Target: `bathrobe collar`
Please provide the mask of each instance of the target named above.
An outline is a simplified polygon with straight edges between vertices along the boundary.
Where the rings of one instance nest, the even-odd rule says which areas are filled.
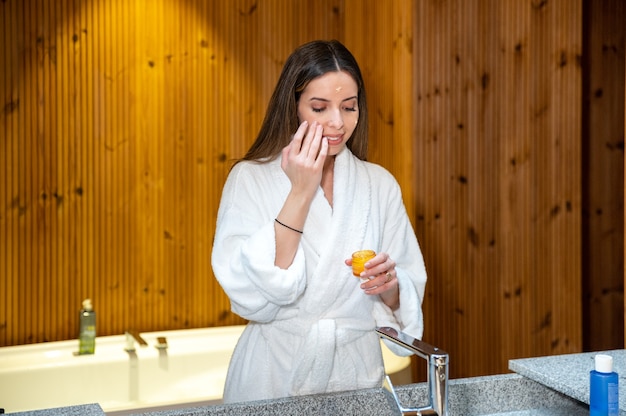
[[[355,280],[343,278],[349,269],[344,262],[355,251],[363,248],[366,225],[370,215],[371,183],[365,164],[353,155],[347,147],[336,156],[334,168],[333,207],[331,208],[320,187],[312,203],[317,207],[312,207],[304,229],[303,244],[309,244],[319,256],[318,264],[314,272],[309,278],[307,291],[314,291],[317,296],[310,296],[303,313],[324,316],[324,312],[335,304],[338,294],[347,292],[342,287],[348,285],[355,286]]]

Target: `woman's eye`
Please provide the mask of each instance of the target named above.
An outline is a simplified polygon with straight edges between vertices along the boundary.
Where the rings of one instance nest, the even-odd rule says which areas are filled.
[[[347,107],[343,109],[346,111],[354,112],[357,111],[356,107]]]
[[[322,113],[320,112],[324,111],[324,108],[312,108],[312,111],[318,113]]]

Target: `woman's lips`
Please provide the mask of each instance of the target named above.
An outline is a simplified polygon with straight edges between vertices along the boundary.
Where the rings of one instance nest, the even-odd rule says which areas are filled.
[[[340,136],[324,136],[327,138],[329,145],[335,145],[341,143],[343,138],[343,135],[338,135]]]

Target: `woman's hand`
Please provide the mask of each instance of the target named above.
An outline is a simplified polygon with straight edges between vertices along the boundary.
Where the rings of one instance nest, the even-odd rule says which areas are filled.
[[[360,276],[369,278],[370,280],[362,283],[360,287],[369,295],[379,295],[385,304],[395,311],[399,306],[399,290],[396,270],[395,269],[396,263],[391,259],[387,253],[381,252],[364,264],[365,271]],[[353,261],[347,258],[346,265],[351,266]]]
[[[286,270],[292,263],[295,257],[307,216],[314,197],[321,183],[323,169],[328,149],[328,140],[322,137],[323,127],[314,121],[311,126],[305,121],[298,128],[291,142],[282,151],[281,167],[291,182],[291,189],[280,211],[276,217],[283,225],[276,222],[275,226],[276,240],[276,252],[275,265]]]
[[[290,144],[283,149],[282,156],[281,167],[288,177],[292,185],[292,192],[298,194],[303,194],[312,198],[320,185],[322,177],[322,173],[328,150],[328,144],[327,139],[323,138],[323,128],[318,122],[313,122],[309,128],[308,122],[304,121],[296,131]]]

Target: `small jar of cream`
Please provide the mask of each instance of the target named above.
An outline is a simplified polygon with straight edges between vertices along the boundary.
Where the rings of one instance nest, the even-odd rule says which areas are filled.
[[[363,281],[367,281],[370,280],[366,277],[361,278],[360,275],[364,270],[364,264],[368,261],[375,257],[376,253],[372,250],[361,250],[353,253],[352,256],[352,270],[354,276],[359,278]]]

